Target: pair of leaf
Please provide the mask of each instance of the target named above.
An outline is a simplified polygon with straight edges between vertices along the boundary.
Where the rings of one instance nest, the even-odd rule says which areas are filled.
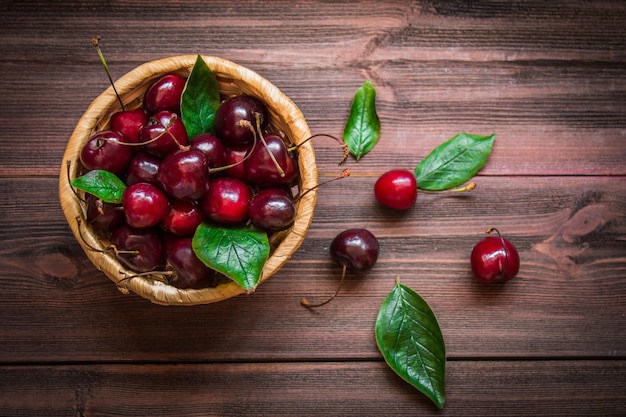
[[[263,267],[269,255],[269,243],[267,234],[245,227],[236,228],[222,227],[205,222],[198,227],[192,241],[192,246],[198,258],[210,267],[230,278],[247,291],[253,291],[260,281]],[[220,103],[219,87],[217,78],[199,54],[186,83],[181,100],[181,117],[191,139],[202,133],[214,131],[215,114]],[[125,183],[113,173],[102,170],[93,170],[71,181],[72,186],[93,195],[107,203],[122,204],[122,196],[127,187]]]
[[[454,188],[464,183],[473,177],[485,164],[491,152],[495,135],[483,136],[464,133],[459,134],[437,147],[424,159],[417,166],[414,173],[420,189],[432,191],[439,191]],[[376,89],[370,81],[366,81],[355,93],[348,118],[344,130],[344,141],[351,154],[358,160],[373,149],[380,139],[381,123],[376,110]]]
[[[403,379],[426,395],[441,409],[445,401],[445,376],[446,356],[444,339],[434,312],[422,297],[410,288],[402,284],[397,280],[396,284],[381,306],[375,325],[375,335],[378,347],[389,367]]]

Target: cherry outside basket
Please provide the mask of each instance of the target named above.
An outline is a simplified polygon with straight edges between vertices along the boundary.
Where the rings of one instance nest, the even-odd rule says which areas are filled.
[[[86,222],[86,208],[70,185],[71,180],[83,174],[84,170],[80,162],[80,153],[83,146],[95,132],[106,129],[111,114],[121,109],[113,88],[110,87],[92,102],[78,122],[66,146],[59,178],[59,196],[63,212],[75,237],[93,264],[114,282],[123,293],[132,292],[157,304],[168,305],[191,305],[214,303],[246,292],[233,280],[214,287],[199,289],[179,289],[152,278],[140,276],[120,263],[114,254],[104,250],[110,245],[93,231]],[[311,223],[317,195],[316,187],[318,180],[314,151],[310,141],[305,140],[312,135],[303,115],[296,105],[275,86],[257,73],[233,62],[213,56],[201,56],[217,78],[222,98],[240,94],[252,95],[266,103],[269,114],[269,126],[275,132],[284,132],[289,145],[304,143],[297,148],[299,172],[297,183],[298,192],[312,189],[296,202],[297,216],[293,225],[285,231],[270,235],[271,253],[264,266],[260,284],[278,271],[300,246]],[[147,62],[137,67],[115,82],[115,87],[127,109],[140,107],[145,90],[162,75],[175,72],[188,77],[198,55],[183,55]]]

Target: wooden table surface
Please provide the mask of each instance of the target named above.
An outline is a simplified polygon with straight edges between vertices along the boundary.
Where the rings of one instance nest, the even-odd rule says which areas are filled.
[[[386,416],[625,415],[626,406],[626,3],[614,1],[495,1],[231,2],[175,1],[147,2],[0,1],[0,301],[0,416]],[[354,92],[368,79],[374,83],[382,129],[381,141],[369,155],[346,163],[353,176],[321,187],[311,229],[293,258],[254,293],[214,304],[190,307],[163,307],[132,294],[124,295],[91,264],[72,234],[60,208],[57,189],[65,145],[83,111],[109,84],[90,39],[94,34],[102,36],[102,48],[115,80],[143,62],[174,55],[199,54],[220,56],[249,67],[269,79],[300,106],[312,132],[341,136]],[[438,317],[447,347],[446,404],[442,410],[388,369],[377,348],[373,332],[376,316],[397,275],[429,303]],[[497,136],[490,159],[476,178],[477,190],[462,196],[420,195],[416,206],[404,214],[382,209],[372,197],[375,178],[391,168],[411,169],[436,146],[460,132]],[[377,265],[364,280],[350,275],[336,300],[312,312],[298,305],[304,295],[320,299],[333,293],[340,275],[327,252],[335,233],[349,227],[366,227],[380,239],[381,253]],[[518,277],[502,286],[484,287],[472,282],[468,255],[487,227],[497,227],[520,249],[521,267]],[[315,142],[320,181],[337,175],[337,149],[333,141]]]

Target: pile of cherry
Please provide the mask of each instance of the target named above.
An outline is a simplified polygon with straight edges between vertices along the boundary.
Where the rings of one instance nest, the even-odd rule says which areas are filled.
[[[93,229],[109,241],[117,257],[129,268],[139,274],[160,271],[170,285],[183,289],[215,286],[224,278],[200,261],[192,249],[192,238],[197,227],[205,220],[226,226],[251,224],[269,233],[285,230],[295,222],[296,210],[291,190],[298,176],[298,166],[295,154],[288,149],[281,134],[268,131],[268,111],[265,103],[251,96],[241,95],[228,98],[221,102],[215,114],[214,127],[215,134],[206,133],[190,138],[180,116],[180,105],[187,78],[177,74],[166,74],[146,89],[141,108],[119,111],[111,115],[109,126],[93,135],[81,150],[80,160],[86,171],[103,170],[114,174],[126,183],[121,205],[107,204],[88,194],[88,220]]]

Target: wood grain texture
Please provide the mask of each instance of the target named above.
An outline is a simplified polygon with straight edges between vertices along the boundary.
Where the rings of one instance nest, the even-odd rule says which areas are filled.
[[[54,179],[0,179],[3,217],[0,222],[4,240],[0,241],[0,267],[3,271],[2,309],[6,319],[0,323],[0,362],[19,361],[90,360],[124,358],[129,361],[152,360],[268,360],[281,357],[290,359],[378,358],[372,330],[376,314],[396,275],[424,296],[439,315],[450,357],[624,356],[626,349],[626,320],[624,315],[626,248],[626,199],[623,180],[604,177],[528,177],[522,182],[510,177],[477,177],[478,188],[471,194],[456,197],[420,194],[418,207],[400,214],[379,207],[370,195],[375,177],[355,176],[329,184],[321,189],[311,229],[299,250],[281,271],[251,295],[210,306],[164,309],[134,296],[122,296],[111,281],[92,266],[69,231],[55,200]],[[382,250],[376,268],[363,279],[350,276],[335,302],[313,313],[299,306],[301,296],[322,299],[334,292],[340,269],[331,262],[327,250],[335,231],[350,227],[366,227],[378,236]],[[517,245],[523,263],[517,280],[503,287],[487,288],[472,283],[468,261],[471,248],[484,234],[485,224],[496,227]],[[347,201],[342,193],[348,187],[356,196]],[[167,314],[162,321],[153,319],[163,311]],[[32,317],[33,305],[40,314]],[[85,337],[76,341],[76,331]]]
[[[22,416],[219,415],[300,415],[619,416],[626,407],[626,3],[610,1],[364,1],[360,2],[268,1],[40,1],[0,2],[0,134],[0,415]],[[88,105],[109,85],[90,39],[98,33],[114,80],[146,61],[176,55],[201,53],[229,59],[259,72],[294,100],[306,117],[312,132],[341,136],[354,92],[367,79],[375,83],[382,138],[370,155],[339,168],[340,153],[334,140],[319,138],[314,141],[320,178],[330,179],[349,167],[352,176],[321,187],[312,225],[303,244],[283,269],[252,294],[211,305],[188,307],[160,307],[134,295],[124,295],[90,263],[72,235],[59,206],[57,188],[65,143]],[[424,296],[438,316],[447,346],[447,403],[441,412],[385,366],[376,346],[373,330],[376,313],[397,277]],[[403,213],[386,210],[375,202],[372,191],[376,178],[390,168],[412,169],[436,146],[461,132],[497,135],[492,155],[477,177],[474,193],[453,196],[420,193],[417,206]],[[298,305],[302,296],[321,300],[334,292],[340,269],[329,260],[328,247],[336,232],[349,227],[367,227],[381,240],[381,255],[375,268],[364,279],[349,275],[336,300],[311,312]],[[522,261],[519,277],[501,287],[482,287],[471,280],[468,255],[487,227],[496,227],[518,247]]]
[[[584,415],[621,416],[626,405],[623,395],[626,384],[626,370],[622,362],[606,361],[550,361],[500,362],[494,361],[460,362],[448,362],[447,396],[444,410],[439,410],[426,398],[405,383],[381,362],[184,364],[170,365],[100,365],[1,367],[0,400],[6,412],[13,416],[107,416],[132,415],[169,416],[317,416],[340,415],[345,416],[418,415],[471,416],[500,415],[555,416]],[[612,382],[605,385],[595,385],[598,375]]]

